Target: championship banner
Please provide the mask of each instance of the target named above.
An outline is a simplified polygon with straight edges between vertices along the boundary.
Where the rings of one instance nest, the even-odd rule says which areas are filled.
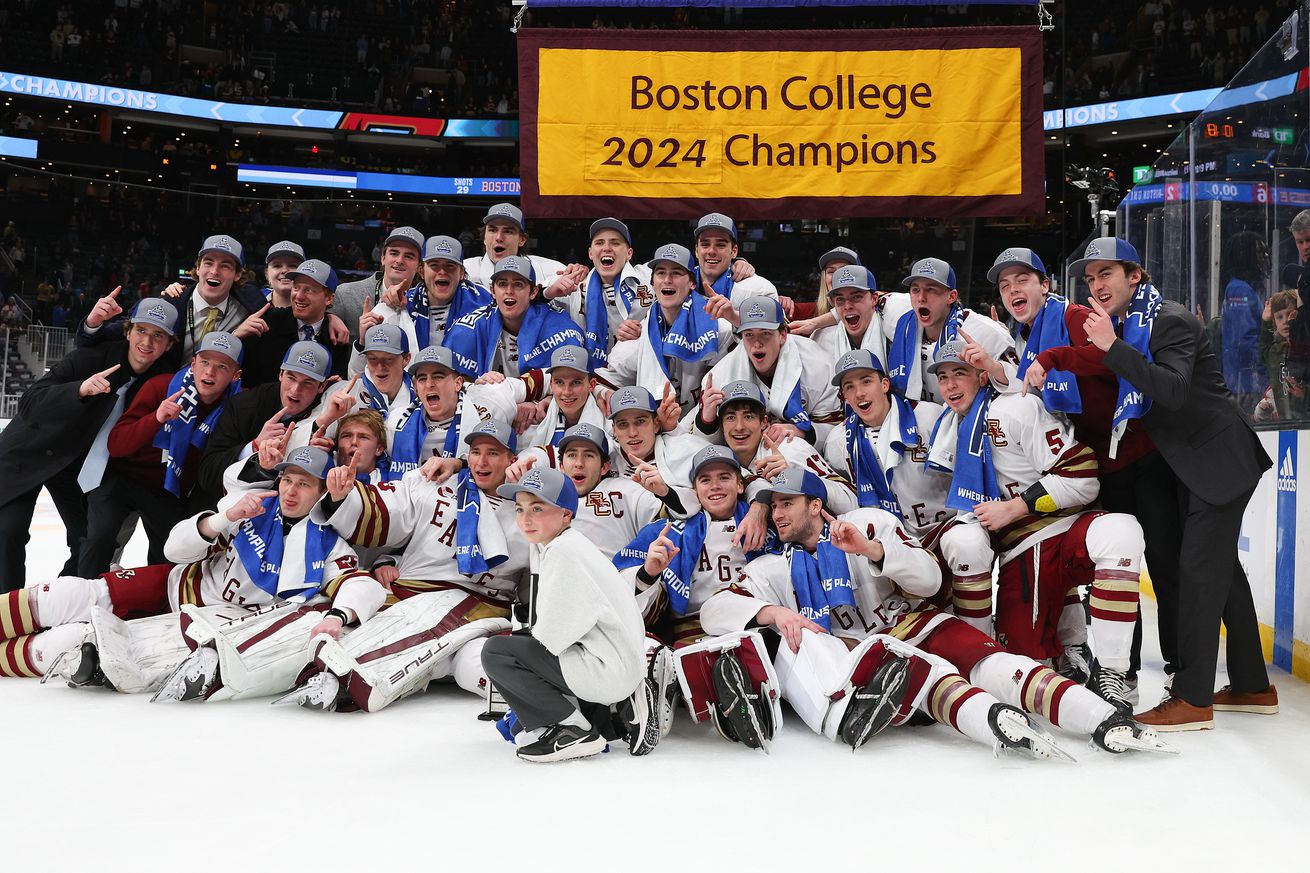
[[[688,219],[719,209],[739,219],[858,216],[1013,216],[1045,212],[1041,35],[1035,27],[983,27],[963,29],[849,31],[623,31],[524,29],[519,34],[522,204],[533,218],[583,218],[609,214],[636,219]]]

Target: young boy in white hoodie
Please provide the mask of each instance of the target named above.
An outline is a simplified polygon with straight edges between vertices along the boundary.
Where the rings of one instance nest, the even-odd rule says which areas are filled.
[[[645,677],[645,628],[631,590],[608,559],[585,536],[569,528],[579,500],[571,479],[550,468],[533,468],[516,484],[502,484],[497,493],[515,500],[517,525],[532,545],[527,628],[488,640],[481,654],[484,670],[514,712],[524,731],[518,738],[517,756],[526,761],[551,762],[593,756],[605,750],[607,737],[616,738],[610,706],[617,703],[633,755],[647,754],[660,739],[652,685]]]

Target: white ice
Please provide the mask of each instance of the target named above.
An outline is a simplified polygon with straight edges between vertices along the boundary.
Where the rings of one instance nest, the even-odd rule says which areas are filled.
[[[648,758],[631,758],[621,744],[595,759],[556,765],[523,764],[489,724],[475,720],[481,703],[454,687],[441,687],[376,714],[325,715],[256,701],[154,706],[144,697],[0,678],[0,717],[5,733],[2,871],[383,870],[705,870],[943,870],[1067,871],[1303,869],[1310,854],[1310,686],[1271,667],[1283,711],[1275,717],[1217,713],[1215,731],[1168,735],[1182,756],[1109,755],[1090,748],[1084,738],[1055,731],[1077,764],[1002,758],[943,727],[889,729],[857,753],[813,735],[791,714],[768,755],[726,743],[680,713],[673,733]],[[29,549],[29,581],[53,577],[65,557],[61,525],[48,499],[41,500]],[[1160,662],[1151,633],[1141,691],[1144,708],[1161,694]],[[144,561],[144,541],[138,532],[124,564]]]

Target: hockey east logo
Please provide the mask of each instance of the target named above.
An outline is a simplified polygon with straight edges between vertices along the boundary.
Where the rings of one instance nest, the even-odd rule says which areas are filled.
[[[1297,489],[1296,476],[1296,465],[1292,457],[1292,450],[1288,448],[1283,457],[1279,467],[1277,481],[1277,492],[1296,494]]]

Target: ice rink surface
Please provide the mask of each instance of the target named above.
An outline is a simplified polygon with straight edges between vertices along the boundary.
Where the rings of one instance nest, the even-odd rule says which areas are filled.
[[[514,870],[615,871],[894,870],[1115,871],[1304,870],[1310,858],[1310,685],[1272,669],[1283,712],[1274,717],[1217,713],[1215,731],[1168,735],[1182,756],[1107,755],[1075,735],[1054,732],[1078,764],[1000,757],[943,727],[890,729],[856,753],[811,734],[790,711],[769,755],[727,743],[680,712],[673,733],[647,758],[632,758],[620,743],[598,758],[558,765],[522,764],[491,726],[476,719],[481,703],[453,686],[438,687],[377,714],[321,714],[254,701],[154,706],[144,697],[0,678],[0,710],[7,742],[1,871],[71,871]],[[43,498],[29,548],[29,580],[53,577],[66,555],[59,518]],[[1153,634],[1148,634],[1141,709],[1160,698],[1162,676]],[[128,567],[145,560],[140,533],[125,556]]]

